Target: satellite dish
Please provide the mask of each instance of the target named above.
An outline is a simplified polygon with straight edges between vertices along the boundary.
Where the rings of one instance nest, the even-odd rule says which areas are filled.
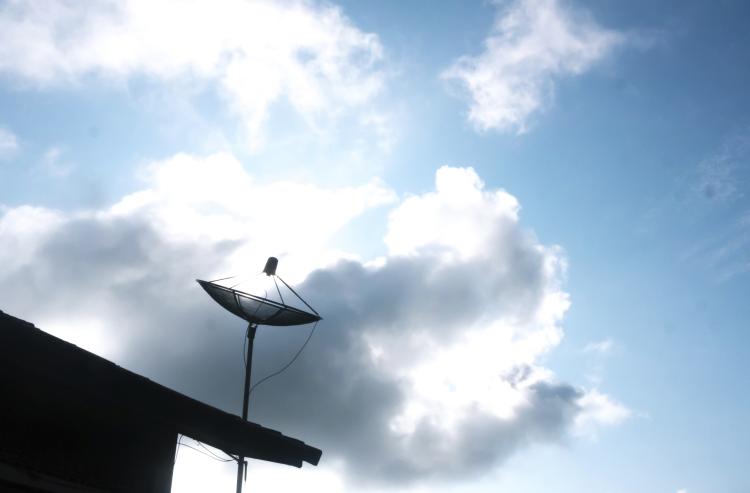
[[[203,289],[220,305],[230,312],[252,324],[260,325],[283,326],[301,325],[315,322],[322,319],[317,313],[307,312],[283,303],[220,285],[210,281],[197,280]]]
[[[310,312],[285,304],[279,290],[281,302],[217,284],[217,281],[206,281],[198,279],[197,281],[201,286],[217,303],[230,312],[252,324],[257,325],[287,326],[308,324],[319,321],[323,318],[306,302],[281,278],[275,274],[278,263],[276,257],[269,257],[263,272],[267,275],[278,279],[307,307],[311,310]]]
[[[280,301],[271,300],[266,296],[260,296],[217,284],[229,278],[212,281],[196,280],[201,286],[217,303],[230,312],[248,322],[246,348],[244,393],[243,400],[242,419],[247,420],[249,403],[253,347],[254,339],[258,325],[283,326],[289,326],[316,323],[307,339],[295,356],[282,370],[269,376],[274,376],[287,368],[294,361],[310,339],[318,323],[323,318],[280,277],[276,275],[278,260],[274,257],[269,257],[263,270],[267,277],[272,278]],[[300,301],[311,311],[308,311],[291,306],[285,302],[278,284],[277,279]],[[246,466],[244,458],[240,456],[236,458],[238,466],[236,489],[237,493],[241,493],[243,473]],[[266,377],[256,384],[260,383],[270,377]]]

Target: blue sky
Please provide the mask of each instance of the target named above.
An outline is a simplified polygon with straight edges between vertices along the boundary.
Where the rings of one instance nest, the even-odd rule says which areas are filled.
[[[646,2],[521,0],[501,2],[197,2],[186,9],[171,2],[115,2],[88,6],[60,1],[0,3],[0,309],[214,405],[238,410],[239,359],[219,364],[242,337],[235,320],[221,317],[192,280],[253,271],[271,254],[281,257],[281,270],[328,311],[319,346],[311,345],[300,368],[258,395],[255,419],[325,449],[320,468],[295,471],[255,464],[257,482],[303,481],[322,491],[372,491],[741,492],[750,488],[742,467],[750,401],[743,391],[747,373],[750,260],[750,94],[749,6],[744,2]],[[206,485],[232,484],[232,472],[185,449],[175,471],[175,492]],[[300,341],[270,332],[259,336],[259,372],[275,367]],[[340,426],[278,413],[279,406],[304,406],[306,394],[322,414],[344,407]],[[393,405],[378,407],[365,397],[314,388],[330,376],[341,389],[365,383]],[[421,422],[446,450],[426,448],[415,440]],[[328,356],[356,365],[344,375],[318,362]],[[187,323],[182,343],[153,328]],[[443,333],[438,315],[447,306],[456,309]],[[362,441],[377,441],[370,456],[352,436],[360,432]],[[390,310],[391,297],[414,302]],[[237,378],[216,386],[225,369]],[[480,441],[471,424],[487,423]]]

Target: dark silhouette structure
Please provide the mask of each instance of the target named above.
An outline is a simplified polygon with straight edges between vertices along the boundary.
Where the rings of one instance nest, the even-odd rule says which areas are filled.
[[[102,358],[39,330],[33,324],[0,312],[0,492],[118,492],[161,493],[170,491],[177,436],[183,434],[234,455],[301,467],[303,461],[317,466],[322,451],[302,442],[197,401],[120,367]]]

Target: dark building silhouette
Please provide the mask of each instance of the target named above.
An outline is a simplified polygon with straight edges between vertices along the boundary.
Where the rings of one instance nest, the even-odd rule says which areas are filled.
[[[300,441],[200,402],[122,368],[100,357],[37,329],[33,324],[0,312],[0,492],[170,492],[178,433],[183,434],[231,454],[301,467],[303,461],[317,466],[322,451]]]

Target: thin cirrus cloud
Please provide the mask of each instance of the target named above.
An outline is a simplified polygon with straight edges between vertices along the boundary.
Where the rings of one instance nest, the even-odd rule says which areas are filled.
[[[101,2],[82,8],[74,2],[48,0],[24,2],[8,2],[0,6],[0,31],[4,34],[0,48],[0,71],[38,88],[79,83],[92,76],[116,82],[143,76],[164,82],[186,79],[215,85],[230,111],[241,119],[251,146],[257,147],[263,140],[263,127],[273,103],[285,101],[310,123],[319,117],[331,116],[347,109],[363,106],[374,98],[383,86],[382,47],[377,36],[360,30],[335,6],[303,1],[277,2],[264,0],[178,1],[173,0]]]
[[[75,168],[74,164],[65,158],[65,152],[62,148],[55,146],[46,150],[42,156],[41,165],[44,171],[50,176],[58,178],[68,176]]]
[[[473,169],[444,167],[437,170],[435,190],[399,201],[385,184],[374,182],[351,188],[324,189],[298,182],[257,183],[231,155],[194,156],[182,154],[150,165],[144,175],[145,187],[106,209],[63,213],[35,207],[5,208],[0,216],[0,256],[5,266],[0,275],[5,311],[27,318],[73,342],[107,354],[121,364],[225,409],[237,409],[240,384],[242,323],[215,306],[192,280],[196,277],[242,272],[262,264],[262,254],[282,253],[282,272],[291,272],[302,294],[326,317],[302,357],[286,372],[255,391],[250,418],[324,448],[328,463],[350,484],[375,483],[385,487],[438,479],[471,477],[491,470],[532,443],[551,443],[625,420],[630,412],[605,394],[561,381],[541,361],[563,338],[562,320],[571,302],[563,289],[566,261],[559,247],[542,245],[520,222],[518,201],[505,190],[488,190]],[[367,262],[333,250],[330,243],[335,234],[367,209],[389,206],[385,256]],[[260,376],[274,370],[296,350],[307,332],[260,330],[254,371]]]
[[[9,157],[13,155],[19,148],[19,143],[18,138],[13,132],[6,128],[0,126],[0,159]]]
[[[558,78],[581,75],[611,52],[613,48],[625,40],[622,33],[600,27],[587,12],[565,6],[558,0],[516,0],[500,9],[489,36],[484,40],[484,50],[479,54],[462,56],[440,75],[443,79],[457,82],[470,98],[468,119],[478,131],[525,132],[533,115],[543,109],[550,99]]]
[[[697,165],[695,172],[693,190],[700,198],[719,204],[729,203],[743,198],[743,192],[746,188],[750,166],[747,165],[750,155],[750,127],[746,126],[728,134],[717,150]]]
[[[583,352],[588,353],[592,353],[598,355],[606,355],[612,350],[615,345],[613,339],[603,339],[605,340],[596,341],[588,343],[583,349]]]
[[[715,151],[695,165],[692,170],[677,180],[678,191],[686,199],[667,203],[653,210],[655,217],[667,210],[679,207],[681,212],[688,206],[694,212],[688,215],[691,236],[689,246],[680,257],[683,262],[689,262],[705,272],[717,282],[726,282],[750,272],[750,258],[748,254],[750,243],[750,208],[746,191],[750,181],[750,128],[745,126],[729,133]],[[711,220],[712,235],[696,235],[694,231],[699,227],[704,227]],[[717,228],[713,221],[717,214],[721,214],[727,220]]]

